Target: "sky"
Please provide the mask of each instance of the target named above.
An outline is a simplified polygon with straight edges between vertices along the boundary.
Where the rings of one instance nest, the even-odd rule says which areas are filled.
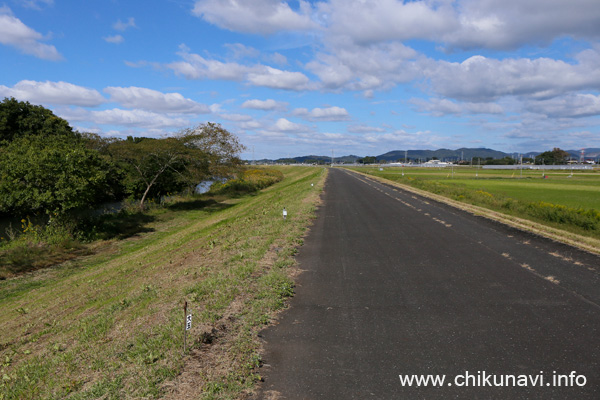
[[[80,131],[121,138],[128,136],[162,137],[207,122],[215,122],[237,135],[246,148],[243,159],[275,158],[306,155],[377,155],[394,150],[485,147],[510,153],[600,147],[600,3],[596,0],[338,0],[310,1],[252,0],[0,0],[0,98],[9,97],[45,106]]]

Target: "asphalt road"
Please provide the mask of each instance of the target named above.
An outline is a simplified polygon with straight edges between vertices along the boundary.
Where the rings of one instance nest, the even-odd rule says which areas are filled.
[[[257,397],[285,399],[362,399],[479,398],[600,399],[600,257],[520,231],[342,170],[331,169],[318,217],[297,257],[302,273],[289,309],[282,314],[279,323],[263,332],[265,351],[261,373],[265,380]],[[400,379],[420,374],[445,376],[443,385],[403,385]]]

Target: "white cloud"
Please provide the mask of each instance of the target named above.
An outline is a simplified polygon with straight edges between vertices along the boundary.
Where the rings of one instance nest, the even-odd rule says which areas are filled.
[[[165,66],[173,70],[176,74],[184,76],[187,79],[218,79],[238,81],[243,80],[252,68],[238,63],[227,63],[216,60],[207,59],[197,54],[189,53],[189,49],[185,45],[181,45],[179,54],[184,61],[170,63]]]
[[[238,43],[234,43],[230,44],[225,44],[224,47],[226,47],[230,53],[232,58],[236,59],[251,58],[256,58],[260,55],[260,51],[252,47],[248,46]]]
[[[437,147],[443,138],[433,135],[431,131],[426,131],[408,132],[404,130],[397,130],[390,133],[384,133],[380,134],[370,133],[363,135],[363,140],[372,145],[386,144],[387,146],[392,145],[400,145],[404,148],[426,148]]]
[[[243,121],[237,125],[239,128],[245,130],[255,130],[260,129],[264,127],[262,123],[258,121],[254,120],[251,120],[247,121]]]
[[[32,55],[38,58],[53,61],[58,61],[64,59],[54,46],[42,43],[45,38],[39,33],[27,26],[20,20],[12,15],[11,10],[5,6],[0,8],[0,43],[18,48],[21,51],[26,54]]]
[[[327,34],[334,36],[347,36],[355,43],[364,44],[391,40],[432,39],[454,29],[458,26],[452,4],[445,2],[417,1],[406,2],[394,0],[365,1],[361,0],[330,0],[332,1],[319,3],[318,10],[327,27]]]
[[[308,2],[299,0],[299,8],[296,12],[285,2],[278,0],[247,0],[243,1],[229,0],[200,0],[195,2],[192,13],[201,18],[224,29],[246,33],[263,34],[270,34],[280,31],[304,31],[319,27],[310,19],[311,7]]]
[[[341,121],[348,120],[350,116],[346,109],[341,107],[333,106],[334,107],[320,108],[314,108],[310,111],[305,108],[298,108],[293,111],[293,115],[300,116],[308,120],[313,121]]]
[[[282,132],[304,132],[312,130],[305,125],[294,123],[284,118],[280,118],[275,123],[272,128],[277,131]]]
[[[113,24],[113,28],[116,30],[120,31],[124,31],[128,29],[133,27],[133,28],[137,27],[135,23],[135,19],[133,17],[129,17],[127,21],[123,23],[120,19],[115,23]]]
[[[321,52],[317,54],[314,60],[307,63],[306,68],[313,73],[318,76],[324,88],[333,90],[344,89],[363,91],[375,89],[388,89],[399,83],[408,82],[421,76],[421,68],[415,63],[418,53],[412,49],[400,43],[386,43],[360,46],[346,40],[340,39],[327,45],[328,52]]]
[[[497,60],[480,56],[471,57],[461,63],[453,63],[444,61],[434,62],[430,60],[422,64],[424,73],[430,80],[434,91],[443,96],[460,100],[477,102],[494,100],[504,96],[524,96],[541,99],[554,97],[570,91],[592,89],[600,89],[600,69],[596,66],[600,65],[600,52],[591,49],[580,53],[576,57],[577,63],[570,63],[560,60],[546,58],[530,59],[525,58]]]
[[[31,102],[35,104],[39,103],[48,104],[73,105],[91,107],[99,105],[106,101],[105,99],[98,91],[69,83],[61,81],[57,82],[52,82],[48,81],[42,82],[27,80],[22,80],[11,88],[6,86],[0,85],[0,96],[7,97],[14,97],[19,100]]]
[[[547,44],[560,37],[567,36],[595,40],[600,39],[600,9],[596,0],[526,0],[464,0],[450,1],[444,0],[432,1],[428,0],[414,1],[384,0],[374,1],[352,0],[332,0],[318,3],[316,12],[330,37],[348,36],[354,43],[361,44],[384,42],[390,40],[404,41],[414,39],[428,40],[459,48],[480,48],[503,49],[517,48],[525,44]]]
[[[276,52],[267,57],[268,60],[278,65],[283,66],[288,64],[288,60],[285,56],[281,54]]]
[[[224,113],[226,114],[219,114],[219,118],[220,117],[226,120],[236,122],[248,122],[254,119],[250,116],[245,114],[235,114],[237,113],[230,114]]]
[[[600,38],[600,9],[596,0],[571,0],[567,2],[560,0],[489,0],[485,1],[473,0],[462,0],[458,9],[460,13],[457,17],[460,24],[460,29],[446,32],[440,39],[453,46],[464,48],[482,47],[496,49],[514,49],[526,44],[547,44],[560,37],[566,36],[596,40]]]
[[[240,81],[245,81],[254,86],[262,86],[276,89],[291,90],[303,90],[309,87],[309,78],[302,73],[298,72],[288,71],[281,70],[260,64],[250,66],[233,62],[224,62],[212,59],[205,58],[197,54],[191,53],[185,45],[181,45],[178,55],[182,57],[184,61],[175,62],[167,64],[166,67],[174,71],[177,75],[181,75],[188,79],[206,79]]]
[[[454,102],[448,99],[435,98],[427,100],[414,98],[410,100],[410,103],[414,104],[420,112],[425,112],[430,113],[435,116],[442,116],[450,114],[458,115],[471,114],[500,114],[504,112],[503,108],[499,105],[495,103],[474,103],[470,102],[464,103],[460,103]]]
[[[358,124],[356,125],[351,125],[347,127],[347,131],[351,133],[379,133],[387,131],[383,128],[379,127],[374,127],[363,124]]]
[[[262,110],[267,111],[271,111],[275,110],[282,111],[286,110],[288,103],[284,102],[279,102],[272,99],[263,100],[254,99],[248,100],[244,102],[241,106],[243,108]]]
[[[545,115],[549,117],[558,118],[574,118],[594,116],[600,115],[600,96],[589,94],[572,94],[547,100],[537,101],[530,101],[527,107],[528,111]]]
[[[304,90],[308,88],[309,78],[302,73],[298,72],[285,71],[266,66],[259,71],[249,73],[247,79],[249,83],[255,86],[269,87],[270,88],[288,90]]]
[[[108,36],[103,38],[106,42],[110,43],[119,44],[123,42],[124,40],[123,36],[119,34],[111,36]]]
[[[170,117],[166,115],[142,110],[125,110],[116,108],[107,110],[94,111],[79,108],[75,109],[66,109],[56,110],[57,114],[70,122],[73,121],[89,123],[93,123],[99,125],[107,125],[124,126],[134,128],[155,129],[182,128],[191,124],[188,119],[177,117]]]
[[[42,10],[44,5],[48,7],[54,5],[54,0],[21,0],[22,5],[26,8],[28,8],[36,10]]]
[[[139,109],[162,113],[178,113],[201,114],[211,113],[209,107],[203,104],[198,103],[188,98],[184,98],[180,93],[163,93],[152,89],[137,87],[108,87],[103,90],[110,95],[112,101],[117,102],[128,108]]]

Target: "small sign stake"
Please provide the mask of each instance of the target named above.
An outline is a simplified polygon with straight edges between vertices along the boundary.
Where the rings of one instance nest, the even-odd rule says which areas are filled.
[[[283,219],[285,220],[287,216],[287,211],[285,207],[283,209]]]
[[[191,314],[189,317],[189,321],[188,323],[187,306],[187,301],[185,301],[184,304],[184,316],[185,320],[184,331],[184,346],[183,350],[185,356],[186,350],[187,332],[191,327]],[[188,327],[189,324],[189,329]]]

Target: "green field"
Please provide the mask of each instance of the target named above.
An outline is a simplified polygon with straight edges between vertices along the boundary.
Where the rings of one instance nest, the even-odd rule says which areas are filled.
[[[486,207],[494,210],[544,223],[589,236],[600,237],[600,171],[566,171],[548,170],[544,171],[492,170],[469,167],[426,168],[422,167],[403,168],[382,166],[383,171],[378,167],[361,167],[352,169],[446,196],[463,202]]]
[[[293,293],[294,254],[312,220],[326,174],[324,168],[304,167],[282,167],[284,180],[257,193],[240,197],[206,196],[199,198],[183,198],[153,212],[153,218],[141,233],[127,239],[98,244],[95,254],[14,278],[0,281],[0,399],[29,399],[236,398],[252,390],[257,381],[260,358],[258,333],[285,304],[285,298]],[[184,300],[193,316],[192,329],[188,332],[187,353],[183,355]],[[288,219],[282,219],[283,206],[288,209]]]
[[[592,172],[574,172],[572,176],[570,172],[564,171],[545,171],[544,173],[548,178],[543,180],[541,171],[530,171],[524,170],[522,176],[520,171],[489,170],[459,167],[454,169],[454,176],[450,168],[404,168],[404,181],[408,181],[409,177],[414,178],[436,180],[455,185],[461,185],[476,190],[483,190],[492,194],[530,201],[544,201],[576,208],[592,208],[600,210],[600,171]],[[402,169],[395,167],[386,167],[382,173],[378,168],[356,169],[362,171],[396,181],[402,181]]]

